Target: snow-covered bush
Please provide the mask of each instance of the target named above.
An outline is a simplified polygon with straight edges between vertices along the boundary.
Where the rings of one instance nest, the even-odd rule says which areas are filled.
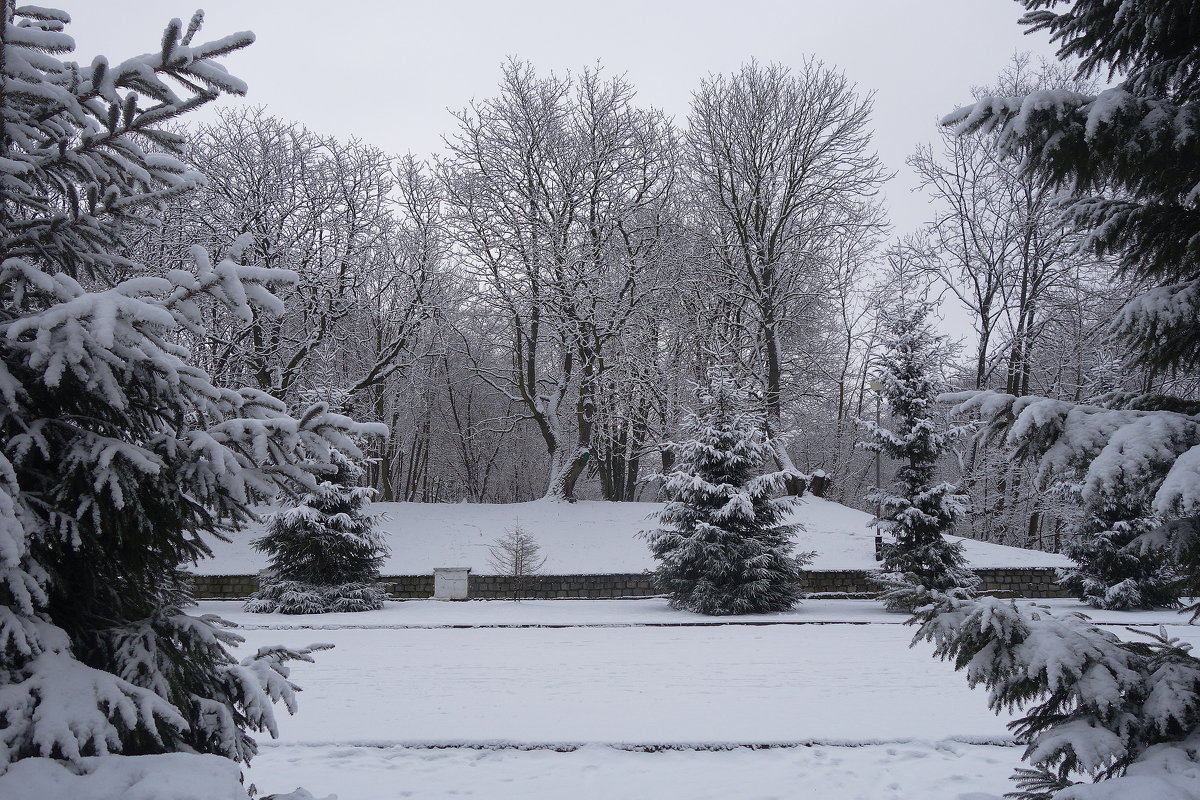
[[[288,485],[314,485],[305,463],[328,459],[337,448],[357,453],[353,437],[372,431],[317,405],[295,419],[275,397],[216,387],[178,342],[184,334],[203,334],[206,305],[224,307],[241,320],[282,311],[273,289],[295,279],[290,273],[244,267],[237,260],[250,242],[238,239],[216,264],[200,247],[191,250],[191,262],[154,275],[126,258],[129,231],[152,222],[163,204],[202,181],[174,157],[183,140],[161,126],[224,93],[246,90],[214,60],[252,42],[246,32],[201,45],[192,42],[201,20],[170,24],[157,51],[113,65],[100,56],[85,68],[55,57],[73,49],[65,12],[4,3],[0,55],[5,90],[0,94],[0,580],[0,772],[24,758],[59,758],[84,771],[89,756],[169,753],[214,754],[245,762],[256,752],[251,731],[275,732],[273,701],[295,706],[286,661],[309,658],[308,650],[268,649],[239,662],[227,649],[242,640],[214,618],[188,616],[189,583],[179,567],[209,553],[204,539],[249,521],[251,503]]]
[[[874,487],[866,499],[880,510],[879,518],[872,522],[893,539],[884,546],[882,570],[873,580],[885,590],[882,599],[889,609],[910,611],[923,603],[929,591],[972,590],[979,580],[967,567],[961,544],[947,541],[943,534],[951,529],[964,507],[954,484],[935,481],[938,461],[948,449],[951,433],[940,431],[934,413],[936,368],[947,358],[944,338],[934,334],[928,322],[929,305],[923,302],[898,304],[892,313],[883,353],[878,360],[880,392],[894,422],[894,430],[872,421],[859,420],[867,438],[860,446],[900,462],[892,488]]]
[[[691,438],[672,446],[677,458],[675,470],[666,476],[664,492],[671,500],[657,516],[660,527],[645,534],[658,565],[655,575],[658,588],[669,594],[671,607],[712,615],[746,614],[788,610],[798,601],[801,568],[813,554],[794,555],[796,526],[781,523],[792,507],[791,500],[770,496],[783,490],[790,472],[758,473],[773,451],[762,437],[763,418],[751,410],[746,396],[729,377],[716,375],[708,389],[701,392],[699,412],[689,414],[684,425]]]
[[[1190,646],[1168,637],[1164,630],[1141,641],[1126,642],[1077,613],[1057,615],[1031,601],[1005,601],[994,598],[965,599],[935,594],[931,605],[920,610],[912,621],[920,626],[914,641],[932,641],[937,657],[953,661],[956,669],[964,670],[969,684],[989,689],[989,706],[998,713],[1021,709],[1025,714],[1009,724],[1032,768],[1018,770],[1014,778],[1021,790],[1013,795],[1021,800],[1067,800],[1200,798],[1200,661],[1190,654]]]
[[[364,507],[374,496],[375,490],[358,486],[365,472],[350,459],[334,453],[335,472],[299,498],[298,505],[273,514],[267,519],[265,533],[253,545],[270,556],[270,574],[245,605],[246,611],[257,613],[309,614],[376,610],[382,608],[387,593],[378,583],[380,566],[387,554],[387,548],[376,528],[377,516],[364,514]]]

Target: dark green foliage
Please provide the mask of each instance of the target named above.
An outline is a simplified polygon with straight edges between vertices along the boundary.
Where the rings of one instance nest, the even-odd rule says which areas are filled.
[[[251,612],[300,614],[376,610],[382,607],[386,592],[377,585],[380,567],[387,554],[387,548],[375,528],[376,518],[363,513],[375,490],[358,486],[364,471],[347,458],[336,456],[334,460],[335,471],[314,490],[304,495],[297,506],[273,514],[267,522],[265,535],[254,542],[255,547],[271,556],[271,574],[245,606]]]
[[[1119,313],[1111,332],[1137,366],[1178,374],[1200,366],[1200,42],[1200,4],[1192,0],[1076,0],[1059,13],[1055,0],[1021,0],[1028,10],[1025,22],[1060,42],[1060,56],[1081,58],[1081,74],[1124,75],[1121,83],[1096,95],[1051,90],[1013,98],[988,97],[945,118],[958,132],[993,131],[1001,148],[1023,159],[1026,168],[1072,192],[1067,212],[1096,253],[1116,255],[1127,278],[1144,288]],[[936,642],[938,655],[967,670],[970,683],[988,686],[993,709],[1027,708],[1027,715],[1012,724],[1033,767],[1017,775],[1022,800],[1197,796],[1194,774],[1200,755],[1200,662],[1163,633],[1147,642],[1127,643],[1077,617],[1056,617],[1037,607],[1002,607],[994,601],[963,602],[947,598],[920,613],[921,636]],[[1171,583],[1166,570],[1152,566],[1168,550],[1180,561],[1183,581],[1194,591],[1200,581],[1199,491],[1200,423],[1190,398],[1100,398],[1096,406],[985,392],[961,398],[960,411],[979,411],[992,439],[1002,439],[1021,457],[1036,463],[1043,486],[1065,481],[1077,488],[1087,516],[1076,557],[1082,566],[1073,582],[1085,597],[1126,602],[1158,595]],[[1096,784],[1073,784],[1076,775],[1090,777]]]
[[[1078,536],[1063,549],[1063,553],[1074,560],[1078,566],[1073,569],[1060,571],[1059,583],[1064,588],[1076,593],[1083,601],[1096,608],[1115,610],[1178,606],[1181,578],[1174,559],[1169,552],[1160,548],[1143,548],[1135,546],[1135,542],[1160,524],[1159,520],[1138,515],[1133,509],[1111,508],[1087,514]]]
[[[202,16],[169,25],[158,52],[109,64],[99,57],[89,69],[54,57],[73,50],[65,13],[4,2],[1,14],[0,158],[5,175],[0,188],[0,606],[0,772],[12,761],[34,755],[69,760],[109,753],[200,752],[247,761],[256,747],[248,732],[275,729],[272,701],[294,702],[285,661],[308,658],[308,651],[267,648],[239,663],[227,649],[242,640],[215,619],[184,614],[191,601],[183,568],[209,552],[204,541],[249,521],[255,498],[314,482],[302,463],[327,458],[334,447],[358,452],[353,439],[367,430],[319,405],[294,419],[280,401],[251,390],[218,389],[179,343],[184,335],[204,336],[207,312],[218,310],[242,321],[283,311],[275,292],[295,276],[239,264],[250,239],[236,239],[216,264],[201,247],[160,275],[128,259],[131,231],[156,225],[166,201],[191,191],[203,180],[168,153],[180,151],[182,137],[161,127],[226,92],[245,93],[245,86],[212,60],[253,42],[251,33],[236,34],[208,44],[192,43]]]
[[[689,415],[684,428],[693,437],[674,446],[678,468],[668,475],[664,490],[672,499],[658,516],[661,528],[646,533],[652,552],[659,564],[655,574],[658,587],[670,595],[671,607],[712,615],[763,613],[790,609],[798,599],[801,567],[813,554],[793,554],[796,526],[782,523],[791,508],[789,500],[771,497],[792,473],[758,474],[772,450],[762,437],[762,418],[749,410],[745,395],[729,378],[717,376],[700,398],[700,412]]]
[[[1059,56],[1081,58],[1080,75],[1125,73],[1122,83],[1097,95],[1050,90],[1013,98],[989,97],[944,119],[960,132],[998,130],[1000,147],[1023,156],[1027,167],[1076,194],[1067,212],[1098,252],[1116,254],[1125,273],[1148,285],[1148,292],[1129,303],[1118,322],[1119,329],[1140,357],[1160,368],[1200,366],[1200,335],[1194,322],[1200,301],[1200,71],[1200,4],[1192,0],[1122,3],[1105,0],[1078,0],[1065,10],[1055,12],[1056,0],[1022,0],[1029,12],[1023,20],[1035,30],[1047,30],[1060,45]]]
[[[1200,722],[1200,662],[1188,653],[1189,646],[1162,633],[1145,635],[1142,641],[1123,641],[1114,631],[1099,628],[1079,613],[1057,615],[1037,603],[1007,601],[994,598],[963,599],[934,594],[932,602],[909,622],[920,626],[914,640],[932,641],[937,657],[952,661],[956,669],[964,670],[969,684],[987,689],[989,706],[997,712],[1023,711],[1009,726],[1033,768],[1020,768],[1014,778],[1021,790],[1008,796],[1029,800],[1051,800],[1069,786],[1072,800],[1153,796],[1144,793],[1156,788],[1163,796],[1192,797],[1182,789],[1192,783],[1187,770],[1198,754],[1194,734]],[[1077,780],[1118,781],[1126,781],[1098,786]]]

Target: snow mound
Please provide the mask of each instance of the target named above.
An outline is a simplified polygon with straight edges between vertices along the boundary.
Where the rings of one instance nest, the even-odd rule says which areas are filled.
[[[470,567],[475,574],[492,574],[488,547],[517,523],[534,536],[546,558],[543,574],[594,574],[637,573],[655,568],[648,547],[638,532],[656,526],[653,516],[664,504],[583,501],[573,504],[541,500],[514,504],[465,504],[375,503],[368,511],[385,515],[379,526],[392,553],[380,570],[383,575],[429,574],[436,567]],[[817,556],[808,570],[875,570],[873,529],[867,527],[872,515],[825,499],[810,497],[799,502],[791,520],[805,526],[799,537],[798,551],[816,550]],[[267,559],[250,545],[262,530],[253,526],[232,536],[230,542],[212,541],[213,557],[201,561],[192,571],[202,575],[253,574],[267,567]],[[1071,563],[1065,556],[963,539],[969,565],[979,568],[1022,567],[1068,567]]]

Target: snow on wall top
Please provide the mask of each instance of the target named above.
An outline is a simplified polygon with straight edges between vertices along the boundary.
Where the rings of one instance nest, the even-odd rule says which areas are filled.
[[[430,574],[435,567],[470,566],[475,574],[491,574],[488,546],[518,522],[536,538],[546,559],[543,574],[582,574],[637,573],[655,567],[646,544],[636,533],[655,524],[649,517],[662,504],[583,501],[573,504],[541,500],[515,504],[463,504],[377,503],[369,510],[386,515],[380,525],[392,552],[382,569],[382,575]],[[867,526],[870,514],[826,500],[810,497],[800,502],[793,518],[807,528],[799,537],[798,550],[814,550],[818,553],[809,570],[874,569],[874,531]],[[203,575],[252,574],[266,567],[268,560],[249,543],[261,534],[256,526],[233,535],[231,542],[212,541],[213,557],[204,560],[191,571]],[[963,539],[968,562],[975,567],[1065,567],[1072,563],[1063,556]]]

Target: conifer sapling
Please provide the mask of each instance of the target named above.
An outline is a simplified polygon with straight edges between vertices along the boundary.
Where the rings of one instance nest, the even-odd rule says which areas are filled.
[[[926,302],[898,306],[890,323],[885,352],[878,362],[881,394],[894,421],[894,428],[859,420],[868,438],[859,446],[900,462],[891,491],[877,486],[866,499],[880,509],[880,518],[872,522],[894,540],[884,545],[882,573],[874,579],[886,589],[882,599],[891,610],[911,610],[922,604],[927,590],[944,592],[953,589],[970,591],[979,581],[967,567],[961,544],[947,541],[942,534],[951,529],[964,508],[953,484],[936,481],[938,462],[947,449],[952,434],[940,430],[934,415],[936,370],[945,356],[944,338],[934,334],[927,320],[930,308]]]
[[[532,535],[518,523],[513,527],[505,530],[505,534],[489,547],[489,563],[498,575],[507,576],[512,582],[513,600],[529,593],[532,577],[544,566],[546,559],[541,553],[540,546]]]

